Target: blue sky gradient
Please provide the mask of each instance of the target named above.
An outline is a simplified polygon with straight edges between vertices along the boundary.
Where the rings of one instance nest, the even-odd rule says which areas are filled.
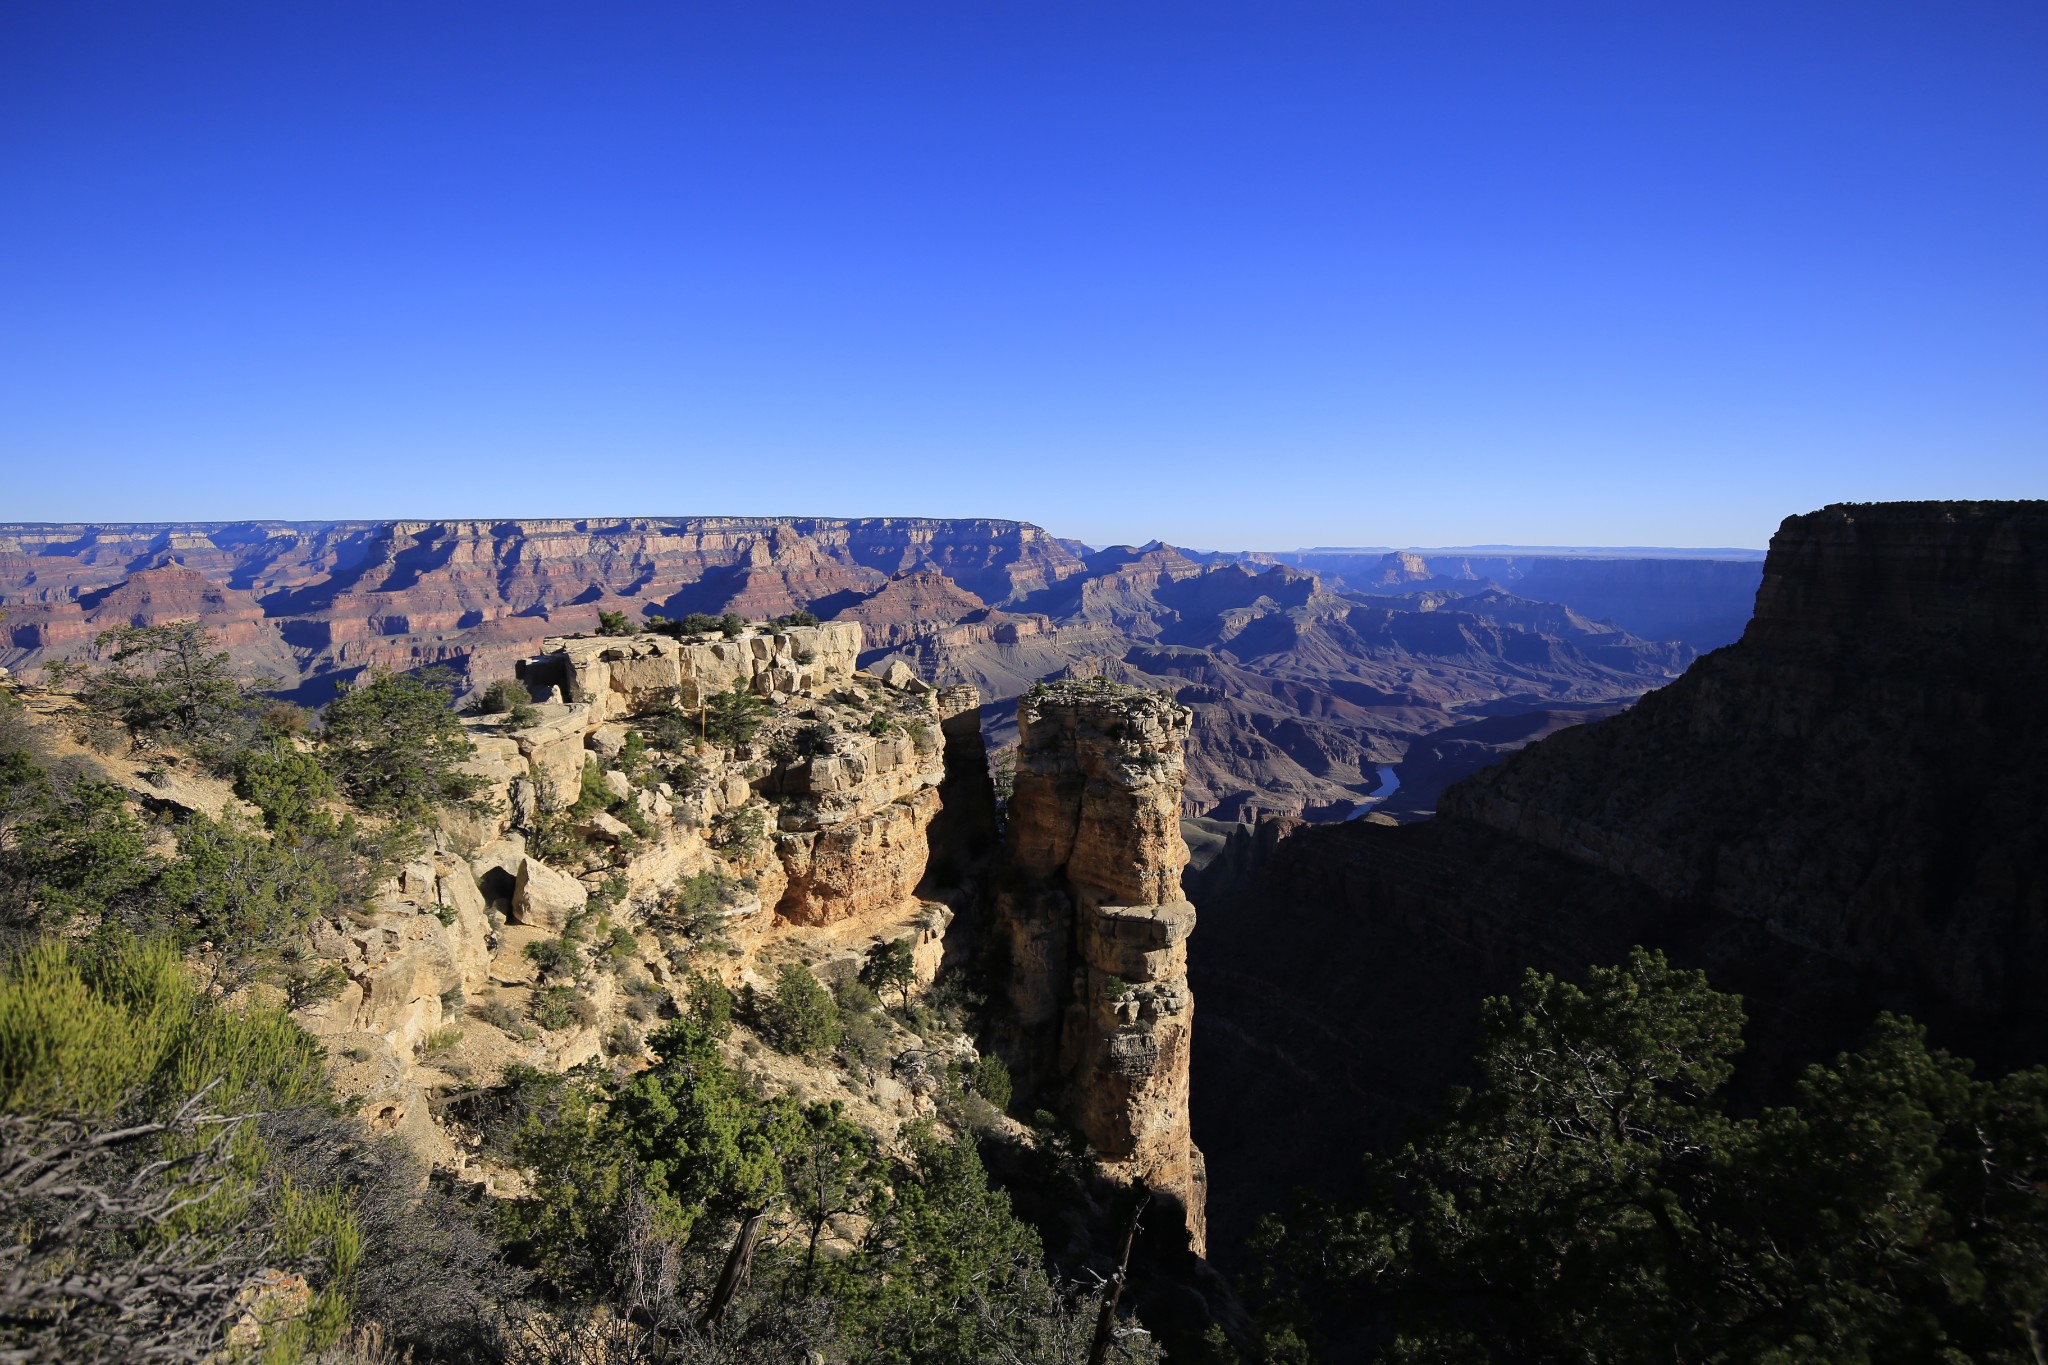
[[[1761,545],[1782,515],[1852,498],[2048,496],[2048,5],[2026,3],[1484,3],[936,2],[104,4],[35,0],[0,10],[0,520],[755,513],[1011,516],[1096,542],[1162,539],[1209,547],[1470,543]]]

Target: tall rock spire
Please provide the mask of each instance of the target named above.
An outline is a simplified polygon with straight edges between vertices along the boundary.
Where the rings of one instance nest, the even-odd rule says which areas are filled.
[[[1206,1173],[1189,1122],[1189,1065],[1193,1004],[1186,977],[1186,941],[1195,925],[1195,908],[1182,896],[1181,873],[1189,857],[1179,824],[1191,711],[1162,695],[1090,680],[1053,683],[1020,698],[1018,758],[1007,820],[1009,877],[998,897],[997,918],[1010,955],[1008,1031],[1003,1043],[1023,1088],[1055,1106],[1079,1128],[1112,1178],[1139,1181],[1182,1208],[1194,1251],[1204,1252]]]

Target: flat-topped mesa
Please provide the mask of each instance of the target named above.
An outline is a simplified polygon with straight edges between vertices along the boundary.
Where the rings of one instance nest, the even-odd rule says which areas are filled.
[[[1195,909],[1182,896],[1180,877],[1189,855],[1179,825],[1191,711],[1165,696],[1092,679],[1037,686],[1020,699],[1018,760],[1007,815],[1009,884],[998,897],[997,920],[1010,950],[1009,1009],[1002,1038],[1022,1085],[1058,1106],[1080,1129],[1113,1178],[1138,1181],[1182,1207],[1194,1251],[1205,1251],[1206,1175],[1190,1130],[1188,1080],[1193,1005],[1186,978],[1186,942],[1195,925]]]
[[[681,638],[652,634],[623,637],[581,637],[546,640],[542,662],[560,669],[565,701],[590,704],[592,725],[619,715],[632,715],[672,701],[694,707],[710,694],[727,690],[736,682],[758,695],[809,693],[854,674],[864,638],[857,622],[836,622],[819,625],[765,629],[750,627],[735,638]]]

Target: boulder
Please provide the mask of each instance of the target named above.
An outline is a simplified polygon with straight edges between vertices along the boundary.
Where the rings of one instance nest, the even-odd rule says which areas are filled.
[[[889,687],[900,690],[909,688],[911,684],[919,681],[915,670],[901,658],[892,658],[882,667],[872,674]]]
[[[619,844],[631,836],[632,830],[620,820],[607,813],[600,812],[591,816],[579,825],[579,829],[588,836],[612,844]]]
[[[580,881],[527,856],[520,862],[510,916],[512,923],[540,927],[559,932],[587,903],[589,893]]]
[[[616,760],[624,749],[628,732],[627,727],[614,722],[600,725],[585,738],[586,748],[596,753],[608,763]]]

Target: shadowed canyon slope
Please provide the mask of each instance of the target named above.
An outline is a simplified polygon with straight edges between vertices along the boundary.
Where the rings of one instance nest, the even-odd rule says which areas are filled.
[[[1575,975],[1640,943],[1663,948],[1745,997],[1750,1014],[1743,1082],[1751,1096],[1777,1092],[1798,1066],[1858,1041],[1880,1007],[1912,1013],[1943,1043],[1994,1065],[2039,1060],[2048,1048],[2048,887],[2039,872],[2048,826],[2048,503],[1844,505],[1787,520],[1774,540],[1754,619],[1742,638],[1619,716],[1555,733],[1444,793],[1436,820],[1397,828],[1365,823],[1302,831],[1276,844],[1231,889],[1196,882],[1205,917],[1189,970],[1205,1014],[1195,1053],[1195,1126],[1215,1179],[1211,1219],[1224,1246],[1297,1183],[1342,1184],[1364,1145],[1395,1137],[1404,1118],[1436,1108],[1470,1058],[1480,996],[1508,989],[1525,966]],[[1296,1117],[1279,1135],[1260,1117],[1283,1107]]]
[[[365,667],[453,666],[473,687],[508,674],[547,637],[595,629],[601,610],[646,616],[731,611],[756,619],[802,610],[863,625],[872,658],[899,651],[941,683],[973,683],[987,699],[991,741],[1014,737],[1014,698],[1038,678],[1103,676],[1171,692],[1194,712],[1185,810],[1235,820],[1267,812],[1339,817],[1378,785],[1377,767],[1399,762],[1415,739],[1489,716],[1629,701],[1679,674],[1695,651],[1678,636],[1663,644],[1581,613],[1568,597],[1539,601],[1495,580],[1536,581],[1539,570],[1475,562],[1461,576],[1425,565],[1409,577],[1345,593],[1304,569],[1153,546],[1092,551],[1023,522],[984,520],[696,517],[499,521],[0,526],[0,596],[9,666],[80,655],[105,628],[195,616],[220,633],[239,661],[310,701]],[[1645,568],[1645,592],[1676,600],[1699,587],[1656,589],[1660,560]]]

